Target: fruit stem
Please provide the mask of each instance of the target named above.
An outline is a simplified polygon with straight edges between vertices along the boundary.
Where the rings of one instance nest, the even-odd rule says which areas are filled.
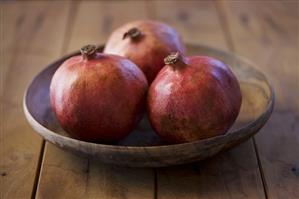
[[[98,52],[98,47],[95,45],[85,45],[87,46],[83,46],[80,50],[80,51],[82,55],[84,60],[89,60],[93,58],[94,58],[94,55],[95,57],[97,50]]]
[[[132,28],[123,35],[123,39],[127,39],[125,38],[130,37],[131,39],[135,39],[139,38],[142,34],[140,30],[139,29],[134,27],[135,28]]]
[[[175,66],[178,65],[184,66],[187,65],[185,58],[178,52],[174,52],[176,53],[172,53],[165,58],[164,59],[164,63],[167,65]]]

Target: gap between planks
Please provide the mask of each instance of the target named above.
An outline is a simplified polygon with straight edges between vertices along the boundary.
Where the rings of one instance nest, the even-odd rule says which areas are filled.
[[[68,44],[69,46],[71,32],[75,19],[76,14],[77,12],[78,6],[81,1],[81,0],[77,1],[75,1],[70,4],[69,8],[69,12],[66,26],[67,26],[64,37],[64,39],[61,50],[60,55],[63,55],[66,51]],[[34,181],[33,188],[31,196],[31,199],[35,199],[39,184],[41,172],[44,160],[46,144],[46,142],[43,138],[39,157],[37,166],[36,173]]]
[[[226,40],[227,45],[229,50],[235,52],[235,49],[232,38],[232,35],[230,31],[228,26],[228,22],[224,9],[223,10],[222,5],[220,1],[221,0],[215,0],[213,1],[216,9],[217,15],[219,19],[220,25],[223,31],[225,40]]]
[[[158,199],[158,172],[156,168],[154,168],[154,199]]]
[[[45,141],[43,138],[42,143],[42,145],[40,150],[40,154],[38,160],[36,171],[36,174],[35,175],[33,187],[31,195],[31,199],[35,199],[36,195],[36,193],[39,181],[41,171],[41,167],[43,162],[44,156],[45,145]]]
[[[145,1],[146,5],[147,15],[150,20],[151,19],[155,20],[157,17],[157,16],[154,3],[153,1],[146,1],[146,3]],[[154,176],[154,199],[158,199],[158,172],[157,168],[153,168]]]
[[[266,199],[268,199],[268,187],[265,179],[265,175],[264,174],[262,165],[260,159],[257,146],[255,140],[255,138],[252,138],[253,142],[254,148],[256,155],[259,167],[261,177],[263,186]]]
[[[235,52],[235,48],[234,44],[228,23],[227,17],[224,9],[223,8],[222,1],[220,0],[215,0],[213,1],[214,3],[216,8],[220,23],[221,27],[222,28],[224,33],[225,39],[227,42],[229,50],[230,50],[233,52]],[[263,168],[260,159],[258,151],[258,148],[255,141],[254,137],[251,138],[254,148],[254,150],[256,157],[259,169],[260,176],[262,181],[263,188],[265,196],[266,199],[268,199],[268,188],[267,183],[265,178]]]

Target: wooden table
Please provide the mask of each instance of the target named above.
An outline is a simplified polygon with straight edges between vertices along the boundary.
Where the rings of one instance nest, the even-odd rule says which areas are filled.
[[[49,1],[1,1],[1,107],[0,198],[10,199],[21,198],[48,198],[52,199],[63,198],[134,198],[139,199],[156,198],[161,199],[186,198],[224,199],[261,198],[294,199],[299,198],[299,65],[298,61],[299,51],[299,6],[296,0],[273,1],[269,0],[235,1],[224,1]],[[188,165],[157,169],[146,169],[124,168],[106,165],[91,159],[84,159],[63,151],[44,141],[33,131],[26,121],[22,109],[22,98],[26,86],[36,73],[49,63],[67,53],[78,49],[85,44],[94,43],[103,44],[113,29],[128,21],[149,18],[167,22],[180,32],[186,42],[204,44],[238,53],[247,57],[258,64],[261,70],[265,72],[274,85],[277,97],[275,110],[269,122],[255,137],[235,148],[204,161]]]

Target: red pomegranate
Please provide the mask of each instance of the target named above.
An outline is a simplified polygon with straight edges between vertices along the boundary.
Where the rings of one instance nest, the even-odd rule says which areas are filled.
[[[171,27],[163,23],[149,20],[142,20],[128,23],[117,29],[113,32],[105,46],[104,53],[115,54],[123,56],[131,60],[143,71],[146,76],[149,83],[151,83],[154,79],[157,74],[164,65],[163,59],[172,52],[177,51],[184,54],[185,48],[179,34]]]
[[[87,45],[81,49],[82,56],[75,56],[70,58],[63,63],[54,74],[50,87],[50,97],[52,107],[63,129],[73,137],[86,141],[99,142],[107,142],[116,141],[128,135],[141,116],[145,102],[146,94],[148,85],[146,78],[140,69],[134,63],[127,59],[114,55],[108,55],[96,52],[96,47],[92,45]]]
[[[166,65],[159,73],[149,89],[148,96],[148,112],[150,121],[155,131],[165,140],[171,143],[178,143],[189,142],[211,137],[226,133],[237,117],[240,109],[242,99],[239,84],[236,78],[229,68],[222,62],[213,58],[204,56],[197,56],[185,57],[177,53],[168,56],[165,60]]]

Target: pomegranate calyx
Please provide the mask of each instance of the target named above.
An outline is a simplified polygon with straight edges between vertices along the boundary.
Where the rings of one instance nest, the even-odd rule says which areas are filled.
[[[164,59],[164,63],[167,65],[186,65],[186,62],[183,56],[178,52],[174,52],[172,53],[165,58]]]
[[[123,39],[127,39],[125,38],[129,37],[132,39],[135,39],[140,37],[142,33],[141,32],[138,28],[134,27],[135,28],[132,28],[125,33],[124,32]]]
[[[82,55],[84,60],[89,60],[93,58],[98,50],[98,47],[95,45],[85,45],[87,46],[83,46],[80,50],[80,51]]]

